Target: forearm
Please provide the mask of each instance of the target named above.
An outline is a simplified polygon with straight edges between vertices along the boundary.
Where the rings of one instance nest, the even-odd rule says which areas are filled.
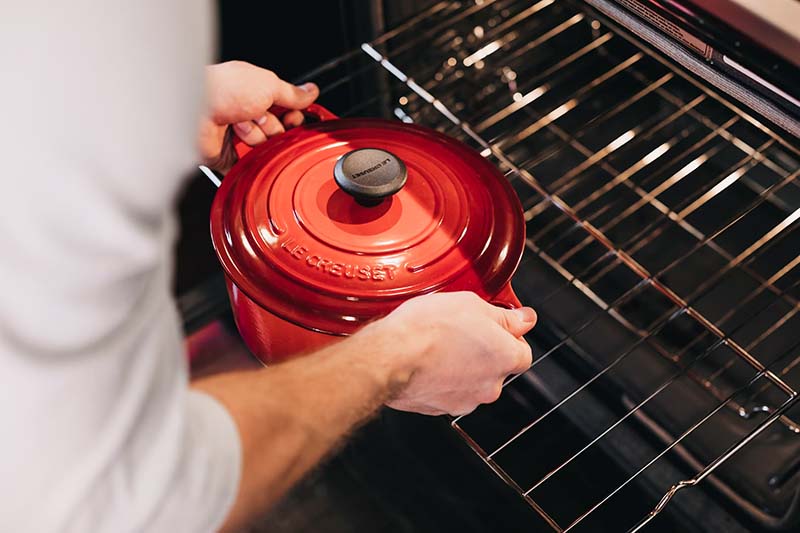
[[[229,531],[239,528],[274,503],[354,427],[368,418],[410,378],[387,364],[395,348],[376,327],[368,327],[359,334],[310,356],[258,371],[231,373],[197,380],[192,386],[215,397],[224,404],[237,424],[243,451],[243,466],[237,499],[227,518],[224,529]]]

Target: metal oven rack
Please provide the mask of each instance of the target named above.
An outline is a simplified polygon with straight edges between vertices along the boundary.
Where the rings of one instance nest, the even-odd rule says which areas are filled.
[[[343,97],[353,103],[345,116],[391,112],[396,118],[436,127],[470,144],[506,171],[525,208],[528,249],[513,284],[524,303],[538,308],[540,323],[528,339],[537,354],[531,370],[507,380],[501,400],[451,422],[473,449],[557,531],[633,531],[656,527],[661,512],[685,490],[704,481],[749,515],[761,528],[791,528],[800,508],[800,409],[796,408],[800,379],[800,154],[795,140],[756,120],[577,1],[476,0],[436,3],[403,25],[310,74],[324,89],[322,98]],[[631,431],[650,436],[647,450],[624,454]],[[590,495],[566,505],[557,486],[577,485]],[[609,457],[618,462],[613,475],[595,465]]]

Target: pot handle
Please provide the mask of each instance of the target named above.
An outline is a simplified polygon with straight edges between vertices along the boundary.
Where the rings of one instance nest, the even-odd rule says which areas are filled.
[[[302,111],[307,118],[311,118],[313,122],[319,122],[337,119],[340,118],[322,105],[314,103]],[[254,148],[243,141],[234,133],[233,136],[233,146],[238,158],[241,158]],[[281,106],[274,105],[268,111],[281,119],[290,110]]]
[[[513,290],[510,283],[505,284],[507,285],[489,302],[495,305],[509,309],[514,309],[523,307]]]

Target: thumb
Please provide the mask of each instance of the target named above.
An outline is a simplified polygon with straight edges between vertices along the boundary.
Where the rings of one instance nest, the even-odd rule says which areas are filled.
[[[273,97],[274,99],[273,104],[281,106],[288,109],[304,109],[313,103],[319,95],[319,90],[316,84],[310,82],[299,86],[293,85],[283,80],[278,80]]]
[[[499,321],[500,325],[515,337],[520,337],[532,329],[537,321],[537,314],[531,307],[522,307],[514,309],[505,309],[497,308],[500,312]]]

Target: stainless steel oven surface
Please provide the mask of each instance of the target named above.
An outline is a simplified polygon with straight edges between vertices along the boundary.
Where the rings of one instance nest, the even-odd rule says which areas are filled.
[[[308,77],[323,87],[321,101],[342,116],[382,115],[435,127],[469,144],[504,171],[522,200],[527,224],[527,250],[513,284],[523,303],[537,308],[541,321],[528,338],[537,356],[530,370],[509,380],[499,401],[451,421],[452,430],[554,531],[672,531],[678,522],[682,531],[798,531],[800,527],[800,277],[800,148],[790,94],[774,84],[797,76],[783,60],[769,84],[790,99],[769,95],[754,85],[737,92],[723,71],[703,70],[714,66],[714,54],[700,54],[684,64],[671,54],[612,16],[627,3],[561,0],[478,0],[431,3],[380,37],[316,69]]]

